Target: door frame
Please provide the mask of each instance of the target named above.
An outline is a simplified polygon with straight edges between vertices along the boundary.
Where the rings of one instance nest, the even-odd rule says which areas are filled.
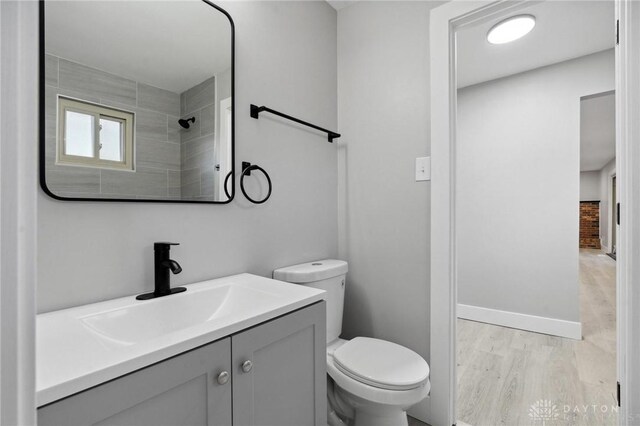
[[[0,382],[0,424],[32,425],[36,423],[35,379],[35,346],[37,251],[38,148],[38,1],[0,1],[0,91],[2,95],[0,102],[0,321],[0,368],[2,375]]]
[[[609,253],[614,253],[614,249],[617,244],[617,198],[617,190],[616,192],[617,184],[616,173],[615,169],[611,175],[610,175],[608,180],[609,186],[608,190],[609,194],[610,205],[608,215],[609,223],[609,227],[608,232],[610,232],[609,245]]]
[[[431,184],[431,247],[438,250],[431,250],[431,285],[430,304],[431,308],[430,357],[431,371],[430,424],[437,426],[448,426],[456,423],[456,302],[457,298],[455,228],[455,199],[454,195],[456,122],[456,72],[455,33],[461,29],[498,17],[505,16],[540,1],[508,0],[471,2],[454,0],[432,10],[430,18],[431,132],[432,177]],[[633,191],[640,190],[640,148],[632,143],[640,138],[640,120],[629,119],[640,115],[640,83],[632,78],[640,73],[640,26],[631,23],[640,21],[640,4],[631,1],[615,0],[616,18],[619,22],[620,37],[615,56],[616,126],[616,152],[617,198],[621,205],[621,231],[618,235],[617,302],[618,377],[622,385],[619,424],[626,425],[629,421],[640,420],[640,400],[634,402],[630,396],[640,394],[640,351],[633,352],[631,348],[640,346],[640,291],[633,292],[629,283],[640,280],[640,261],[633,262],[633,258],[640,259],[640,220],[635,219],[633,212],[640,212],[640,197],[634,197]],[[615,34],[615,22],[612,22],[612,38]]]
[[[640,198],[637,194],[640,187],[640,148],[637,143],[640,138],[640,123],[636,118],[640,113],[640,83],[637,79],[640,69],[640,3],[633,1],[615,0],[616,18],[619,23],[619,44],[616,48],[616,200],[620,205],[620,223],[616,239],[617,279],[617,308],[618,376],[621,384],[619,425],[625,425],[640,422],[640,400],[636,397],[640,392],[640,351],[633,349],[640,347],[640,292],[631,285],[640,279],[640,221],[638,215],[640,211]]]

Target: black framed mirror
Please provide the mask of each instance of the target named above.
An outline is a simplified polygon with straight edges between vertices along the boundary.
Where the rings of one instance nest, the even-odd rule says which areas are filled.
[[[78,1],[40,0],[40,183],[44,192],[55,199],[75,201],[113,201],[215,203],[229,203],[235,194],[233,163],[235,139],[234,78],[234,23],[228,12],[205,0],[151,1]]]

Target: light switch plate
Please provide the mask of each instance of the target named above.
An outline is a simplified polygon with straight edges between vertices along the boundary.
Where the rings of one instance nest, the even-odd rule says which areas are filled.
[[[415,181],[429,181],[431,178],[431,157],[416,157],[415,176]]]

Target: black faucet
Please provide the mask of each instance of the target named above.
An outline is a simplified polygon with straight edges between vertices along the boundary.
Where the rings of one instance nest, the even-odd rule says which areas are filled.
[[[179,245],[178,243],[160,242],[154,242],[154,262],[155,284],[155,292],[138,295],[135,299],[140,300],[144,300],[161,297],[186,291],[185,287],[170,288],[170,271],[174,274],[179,274],[182,270],[181,266],[175,261],[169,258],[170,249],[171,245]]]

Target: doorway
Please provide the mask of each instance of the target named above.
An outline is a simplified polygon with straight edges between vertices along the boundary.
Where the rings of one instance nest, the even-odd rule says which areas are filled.
[[[533,3],[528,2],[518,3],[498,2],[479,7],[475,5],[451,4],[444,5],[433,11],[431,17],[432,40],[431,47],[432,103],[431,107],[432,139],[432,246],[442,248],[436,253],[432,253],[431,299],[432,317],[439,329],[432,328],[431,363],[433,374],[431,404],[433,424],[455,424],[456,366],[453,362],[457,348],[455,340],[457,311],[459,250],[457,239],[461,232],[457,220],[458,201],[456,197],[457,174],[460,166],[457,161],[458,147],[456,80],[457,76],[455,54],[460,30],[496,19],[504,18],[521,11]],[[618,164],[617,175],[622,178],[617,184],[618,201],[623,193],[628,204],[632,184],[628,179],[629,173],[633,174],[621,159],[625,158],[631,147],[628,143],[630,131],[624,113],[632,108],[628,88],[636,83],[623,78],[634,65],[626,59],[632,54],[627,50],[616,57],[616,91],[623,94],[615,103],[623,107],[616,119],[616,133],[621,136],[617,138],[616,145]],[[624,387],[630,366],[625,357],[635,357],[628,349],[632,335],[628,334],[627,313],[636,300],[626,300],[629,273],[618,273],[617,288],[618,317],[621,318],[618,333],[618,375],[623,381],[621,396],[623,403],[620,413],[624,413],[624,402],[629,403],[629,390]],[[625,269],[624,255],[635,239],[626,238],[622,232],[617,239],[619,269]],[[616,17],[620,17],[620,26],[628,31],[630,9],[625,6],[616,10]],[[623,224],[628,224],[629,216],[625,213],[629,207],[622,203],[621,215]],[[493,240],[487,239],[487,244],[491,244]]]
[[[615,264],[599,250],[600,170],[615,157],[614,72],[614,43],[608,35],[614,15],[612,2],[539,2],[506,16],[510,23],[519,16],[536,20],[538,28],[513,43],[514,51],[487,42],[492,31],[506,19],[502,16],[457,32],[456,139],[454,185],[457,306],[457,420],[474,426],[530,423],[543,401],[559,407],[559,420],[612,424],[617,423],[615,336]],[[593,193],[581,198],[580,173],[595,179]],[[578,44],[554,35],[565,31],[569,21]],[[578,206],[589,223],[579,227],[576,213]],[[586,403],[598,410],[572,409]],[[587,249],[578,250],[578,237]],[[579,13],[582,21],[570,21]]]

